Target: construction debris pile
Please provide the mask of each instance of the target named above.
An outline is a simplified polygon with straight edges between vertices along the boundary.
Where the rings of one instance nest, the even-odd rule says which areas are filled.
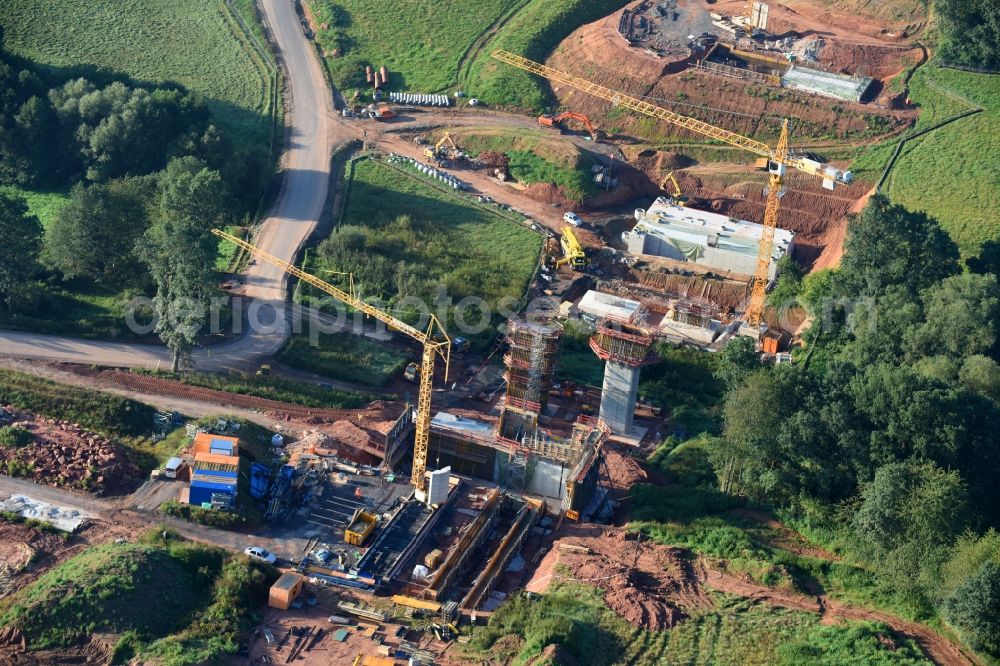
[[[822,50],[825,45],[825,41],[821,38],[817,37],[807,37],[796,41],[786,48],[786,52],[792,56],[794,60],[813,62],[817,61]]]
[[[0,446],[0,461],[6,473],[54,486],[86,491],[104,495],[133,490],[142,475],[141,469],[135,464],[128,461],[121,447],[110,440],[85,430],[77,424],[18,411],[8,405],[2,410],[10,416],[4,419],[11,428],[26,430],[31,436],[31,441],[23,446]]]
[[[679,6],[677,0],[647,0],[634,8],[623,10],[619,20],[618,34],[631,45],[643,48],[652,55],[661,56],[673,56],[688,55],[693,36],[700,36],[713,28],[705,13],[700,11],[691,11],[683,6]]]

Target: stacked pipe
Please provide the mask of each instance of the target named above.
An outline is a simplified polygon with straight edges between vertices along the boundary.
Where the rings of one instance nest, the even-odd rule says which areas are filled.
[[[391,153],[388,159],[389,163],[407,162],[414,166],[420,172],[430,177],[441,181],[456,190],[466,190],[468,185],[451,175],[413,158],[406,157]]]
[[[447,95],[435,94],[418,94],[410,93],[390,92],[390,101],[400,104],[447,107],[450,106],[450,100]]]

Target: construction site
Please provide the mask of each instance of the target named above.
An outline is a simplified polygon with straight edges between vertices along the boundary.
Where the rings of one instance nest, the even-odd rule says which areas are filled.
[[[643,386],[643,378],[676,348],[708,356],[745,337],[763,364],[798,362],[807,315],[798,303],[783,310],[767,300],[791,259],[806,272],[838,265],[849,214],[858,213],[874,189],[853,174],[844,147],[900,135],[916,123],[917,110],[891,82],[927,56],[898,26],[837,25],[832,14],[812,17],[804,0],[791,6],[743,0],[638,0],[576,29],[543,58],[492,47],[489,31],[463,55],[488,53],[491,67],[545,84],[551,99],[528,115],[477,96],[476,89],[412,91],[393,63],[352,66],[363,91],[346,98],[333,90],[331,114],[340,134],[320,231],[304,238],[295,255],[280,254],[267,234],[211,229],[218,241],[281,284],[297,307],[302,293],[320,294],[357,316],[355,330],[329,333],[346,347],[378,345],[402,360],[387,382],[367,384],[303,364],[255,360],[247,376],[277,378],[363,398],[339,408],[128,371],[124,365],[40,357],[44,373],[94,390],[158,401],[157,442],[186,425],[178,412],[202,404],[215,423],[188,424],[174,451],[145,479],[116,442],[71,422],[0,404],[0,426],[15,425],[34,437],[19,450],[0,447],[0,464],[28,464],[32,483],[123,498],[107,516],[159,511],[207,526],[227,515],[247,542],[246,554],[281,569],[262,618],[239,663],[470,664],[460,645],[514,595],[543,594],[561,577],[591,582],[606,606],[636,629],[662,633],[721,604],[715,592],[764,598],[763,588],[620,528],[637,485],[665,485],[642,464],[669,436],[688,437],[672,403]],[[413,295],[399,268],[430,274],[419,258],[391,264],[389,257],[437,244],[431,253],[450,265],[469,252],[471,267],[507,265],[486,260],[532,247],[514,313],[488,313],[485,332],[466,333],[450,310],[404,312],[396,297]],[[355,283],[355,274],[323,262],[333,255],[383,267],[389,279]],[[406,232],[381,244],[358,230],[379,225],[351,209],[356,201],[389,217],[385,227]],[[358,164],[390,182],[394,201],[359,195]],[[52,539],[8,526],[59,563],[70,556]],[[72,530],[102,541],[127,537],[81,517]],[[10,498],[5,508],[31,520],[51,507]],[[429,221],[439,215],[459,218],[456,235],[443,242]],[[231,295],[254,295],[252,277],[227,275]],[[309,35],[333,29],[299,6],[297,15]],[[456,292],[482,285],[465,267],[446,285]],[[16,575],[0,567],[0,593],[13,592]],[[0,634],[0,648],[21,655],[15,635]],[[790,594],[778,606],[814,610]],[[348,249],[339,254],[320,245],[330,238]],[[511,229],[532,238],[519,246]]]

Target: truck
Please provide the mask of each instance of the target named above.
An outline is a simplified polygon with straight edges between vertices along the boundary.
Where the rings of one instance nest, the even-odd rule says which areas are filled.
[[[359,509],[355,511],[349,524],[344,533],[344,541],[350,545],[361,546],[373,532],[378,520],[377,516]]]
[[[186,465],[185,461],[178,457],[171,457],[167,462],[164,468],[163,477],[170,479],[176,479],[182,471]]]
[[[409,381],[414,383],[418,380],[420,373],[420,369],[419,365],[415,362],[410,362],[406,367],[404,371],[404,378]]]

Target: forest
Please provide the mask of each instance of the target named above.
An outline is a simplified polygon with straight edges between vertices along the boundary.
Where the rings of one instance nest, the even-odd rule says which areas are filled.
[[[125,306],[135,296],[153,296],[160,338],[182,355],[193,345],[204,320],[204,308],[177,308],[185,298],[202,305],[216,289],[215,260],[219,245],[208,230],[253,213],[269,183],[273,169],[264,150],[238,148],[217,126],[203,98],[177,85],[143,85],[95,69],[93,78],[75,77],[63,81],[53,71],[3,51],[0,40],[0,231],[5,239],[0,276],[0,297],[5,327],[46,329],[54,311],[66,318],[65,293],[102,294],[113,301],[119,326]],[[68,191],[68,200],[46,227],[30,212],[20,193],[1,187]],[[105,329],[89,321],[71,322],[77,335],[128,335],[128,331]]]
[[[881,588],[925,618],[940,615],[960,631],[973,648],[1000,657],[1000,511],[1000,453],[996,445],[1000,440],[1000,293],[996,276],[1000,260],[995,243],[962,266],[957,247],[932,217],[907,210],[876,194],[850,225],[841,267],[805,276],[795,297],[815,319],[805,337],[809,346],[796,364],[761,365],[749,339],[726,347],[715,374],[724,386],[721,436],[704,435],[705,447],[721,491],[775,508],[787,522],[841,544],[858,560],[870,563]]]

